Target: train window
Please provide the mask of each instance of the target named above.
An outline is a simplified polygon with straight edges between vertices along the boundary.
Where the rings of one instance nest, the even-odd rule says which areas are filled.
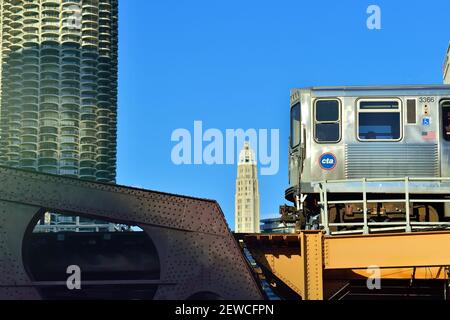
[[[337,143],[340,139],[340,105],[338,100],[318,100],[315,104],[315,138],[317,142],[322,143]]]
[[[360,140],[376,141],[377,140],[401,140],[401,110],[399,101],[387,101],[383,100],[381,101],[362,101],[359,103],[358,118],[358,136]]]
[[[300,132],[301,112],[300,103],[298,103],[292,107],[291,112],[291,147],[293,148],[299,145],[300,143]]]
[[[446,141],[450,141],[450,102],[445,102],[443,105],[442,109],[443,121],[443,134],[444,138]]]
[[[328,121],[333,122],[339,121],[339,102],[335,100],[319,100],[316,104],[316,121],[320,122],[324,122]]]

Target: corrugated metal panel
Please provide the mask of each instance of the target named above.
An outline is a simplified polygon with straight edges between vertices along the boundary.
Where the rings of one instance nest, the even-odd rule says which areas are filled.
[[[403,177],[409,176],[412,177],[435,177],[439,176],[438,144],[410,144],[384,143],[365,143],[354,145],[346,145],[346,164],[345,168],[346,178],[370,178]]]

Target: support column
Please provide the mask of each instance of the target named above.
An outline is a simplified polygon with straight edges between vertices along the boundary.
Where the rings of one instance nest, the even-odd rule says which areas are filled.
[[[303,232],[301,235],[301,255],[303,259],[302,273],[304,278],[303,284],[304,286],[303,290],[304,294],[302,296],[304,300],[323,300],[324,296],[323,281],[323,232]]]

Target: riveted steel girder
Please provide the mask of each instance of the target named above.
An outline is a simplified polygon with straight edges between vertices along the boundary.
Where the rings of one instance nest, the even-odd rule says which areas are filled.
[[[210,292],[225,299],[263,299],[262,294],[240,249],[238,244],[230,232],[223,214],[217,202],[163,193],[42,174],[0,167],[0,299],[18,299],[22,298],[39,299],[40,295],[29,275],[23,261],[22,248],[26,232],[36,221],[36,216],[47,210],[139,226],[145,231],[155,244],[161,265],[161,277],[155,299],[184,300],[200,292]]]
[[[450,245],[450,231],[411,233],[403,233],[348,236],[325,236],[322,231],[304,231],[297,235],[247,235],[245,241],[248,248],[257,262],[268,272],[283,282],[301,297],[306,300],[320,300],[331,296],[336,290],[336,283],[345,284],[348,280],[361,279],[373,277],[373,268],[379,268],[379,278],[384,279],[411,279],[440,280],[448,278],[447,270],[450,265],[450,254],[447,249]]]

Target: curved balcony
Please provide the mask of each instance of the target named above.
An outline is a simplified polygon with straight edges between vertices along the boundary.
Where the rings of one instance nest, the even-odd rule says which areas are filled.
[[[91,169],[96,171],[96,161],[95,159],[91,159],[87,156],[91,156],[89,155],[82,155],[81,159],[79,164],[80,170],[87,169]]]
[[[31,66],[24,66],[16,64],[15,66],[14,64],[6,67],[5,69],[9,69],[8,70],[10,74],[15,74],[19,75],[23,72],[28,72],[28,70],[31,70]],[[32,70],[37,70],[37,68],[33,66]],[[37,74],[37,71],[36,72]]]
[[[105,183],[107,183],[111,182],[111,175],[108,169],[103,171],[97,171],[96,176],[97,181]]]
[[[39,111],[39,109],[38,104],[33,104],[29,103],[27,104],[23,104],[22,107],[22,121],[25,120],[30,119],[28,113],[32,113],[33,115],[33,119],[35,119],[34,115],[38,113]]]
[[[39,166],[37,171],[47,174],[57,175],[58,174],[58,170],[56,166]]]
[[[48,13],[44,14],[41,14],[41,21],[42,25],[51,24],[55,23],[53,24],[59,23],[59,13],[52,14]]]
[[[23,44],[23,48],[27,50],[29,50],[29,48],[33,48],[36,44],[37,43],[39,42],[38,38],[28,37],[29,38],[24,38]]]
[[[78,43],[80,41],[81,37],[79,35],[70,33],[67,33],[62,35],[61,40],[62,44],[74,43]]]
[[[80,102],[79,104],[79,99],[80,98],[76,97],[65,96],[61,98],[61,105],[63,110],[71,111],[79,113],[79,108]]]
[[[97,21],[89,21],[87,22],[83,22],[82,27],[82,31],[85,32],[97,32],[95,31],[99,30],[99,23],[98,25]]]
[[[59,64],[55,63],[45,63],[41,64],[41,72],[44,73],[48,73],[59,74],[60,68],[59,69]]]
[[[55,47],[59,45],[59,40],[58,38],[50,37],[41,37],[41,45],[44,46],[49,47],[53,46]]]
[[[67,44],[66,44],[62,46],[61,51],[62,56],[74,56],[79,57],[80,55],[80,49],[77,45],[75,46]]]
[[[60,128],[73,128],[75,129],[79,127],[79,123],[78,119],[67,119],[65,120],[61,120],[59,124]]]
[[[83,48],[82,56],[86,58],[92,58],[95,62],[98,56],[98,50],[95,48]]]
[[[78,128],[74,128],[66,127],[65,128],[61,128],[60,132],[61,136],[73,136],[78,137],[79,133],[79,129]]]
[[[40,49],[41,55],[41,57],[50,56],[59,56],[60,51],[58,47],[54,46],[44,46]]]
[[[78,69],[80,66],[80,58],[74,55],[64,55],[62,58],[61,63],[64,65],[68,65],[76,67]]]
[[[41,152],[40,150],[38,155],[40,159],[53,159],[57,157],[57,153],[56,151],[48,150],[49,151],[42,150]]]
[[[20,168],[25,170],[32,171],[37,171],[37,159],[31,159],[23,158],[21,155],[19,163]]]
[[[93,138],[85,137],[81,137],[80,140],[80,144],[83,151],[83,147],[89,147],[97,149],[97,139]]]
[[[97,172],[95,168],[89,168],[91,167],[83,168],[80,167],[79,173],[81,179],[91,181],[95,181]]]
[[[22,122],[22,128],[25,129],[32,128],[37,130],[39,123],[37,119],[36,113],[34,113],[32,118],[26,117],[26,114],[23,114],[21,124]]]
[[[70,79],[74,80],[79,79],[80,76],[78,71],[69,70],[65,70],[61,72],[61,78],[64,79]]]
[[[41,79],[41,86],[44,87],[49,87],[58,88],[59,86],[59,80],[51,77],[46,78],[44,77],[42,78]]]
[[[77,160],[79,159],[79,155],[78,152],[64,151],[66,152],[61,152],[61,157],[59,157],[63,160]]]
[[[67,96],[67,98],[73,98],[77,100],[79,103],[79,99],[78,98],[80,94],[80,89],[76,86],[61,85],[61,91],[60,89],[61,94],[63,97],[63,101],[66,101],[64,100]]]
[[[78,146],[74,144],[61,144],[60,148],[61,152],[65,152],[67,151],[74,152],[78,152]]]
[[[49,121],[56,121],[54,120],[41,120],[41,124],[43,124],[43,125],[40,129],[40,135],[43,137],[52,137],[53,141],[55,142],[57,141],[58,131],[58,127],[56,126],[52,123]]]
[[[37,12],[39,11],[39,4],[34,2],[24,2],[23,5],[24,9],[29,10],[33,10]]]
[[[39,116],[40,114],[40,120],[58,120],[59,118],[59,113],[56,111],[40,111]]]
[[[62,136],[64,137],[60,137],[60,142],[61,146],[65,146],[63,145],[70,146],[68,145],[78,146],[78,142],[79,143],[77,138],[72,136]]]
[[[27,52],[36,51],[40,50],[39,49],[39,45],[38,43],[30,42],[26,42],[23,44],[24,50],[25,48]]]
[[[59,91],[58,87],[46,86],[41,86],[40,91],[40,96],[42,100],[51,100],[58,99],[59,97],[60,89]]]
[[[77,121],[79,118],[79,112],[75,111],[64,111],[60,113],[60,117],[61,121]]]
[[[35,155],[37,155],[38,151],[38,144],[34,142],[30,142],[32,143],[22,143],[20,146],[21,151],[20,152],[21,157],[24,157],[21,155],[25,153],[28,154],[33,154],[33,156],[31,157],[35,158],[34,154]]]
[[[58,161],[56,159],[50,158],[39,158],[38,160],[38,164],[39,170],[44,169],[57,169],[58,165]]]
[[[46,94],[41,96],[40,101],[41,109],[44,109],[57,110],[59,105],[59,96],[57,95]]]
[[[37,56],[33,56],[30,55],[26,56],[25,56],[21,59],[23,60],[23,64],[38,65],[39,63],[39,58]]]
[[[33,160],[37,159],[38,155],[37,151],[23,150],[25,151],[21,151],[20,155],[22,159],[33,159]]]
[[[74,159],[61,159],[59,163],[60,167],[73,168],[79,169],[78,168],[79,164],[78,160]]]
[[[97,162],[96,169],[97,169],[97,173],[107,172],[105,173],[109,174],[109,166],[108,162]]]
[[[8,107],[9,112],[19,112],[20,110],[20,106],[22,102],[22,100],[19,93],[19,95],[7,93],[5,95],[4,101],[7,101]]]
[[[51,53],[48,51],[47,50],[46,54],[41,53],[41,55],[40,62],[42,67],[44,67],[47,65],[54,65],[59,68],[60,61],[59,54],[60,53]]]
[[[35,27],[39,25],[39,14],[37,14],[33,12],[28,11],[24,13],[23,23],[24,25],[24,31],[28,31],[27,30],[26,28]]]
[[[11,20],[9,24],[9,25],[12,29],[13,30],[21,30],[23,28],[22,17],[21,15],[13,15],[15,16],[11,16]]]

